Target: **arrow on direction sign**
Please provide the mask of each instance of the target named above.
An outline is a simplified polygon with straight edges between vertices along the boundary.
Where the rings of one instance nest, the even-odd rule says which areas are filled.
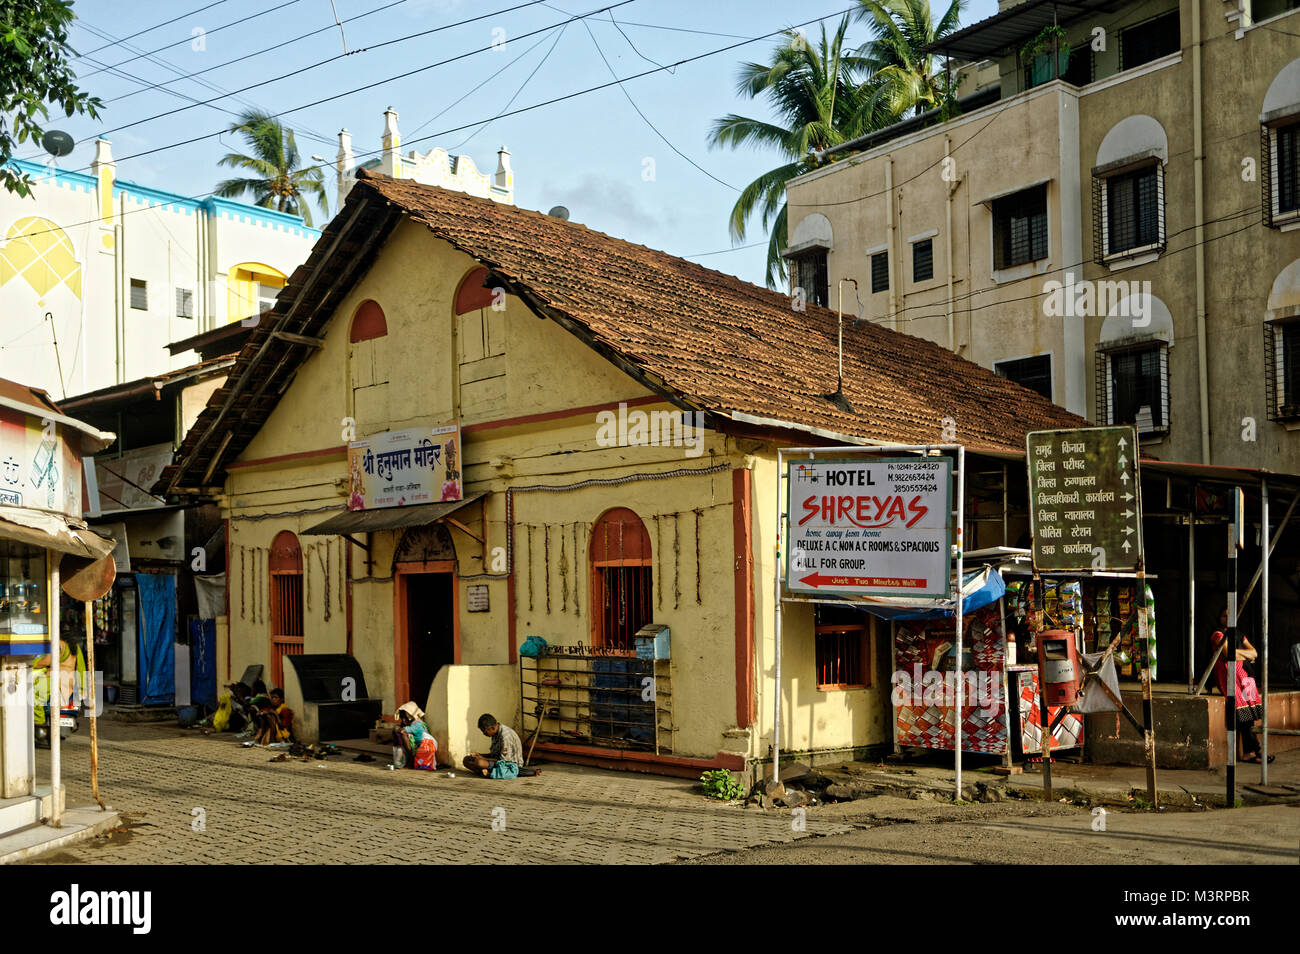
[[[1127,510],[1123,511],[1126,518],[1130,518],[1134,515],[1134,511],[1125,509]]]
[[[1122,435],[1118,442],[1118,446],[1122,449],[1126,447],[1127,443],[1126,439]]]
[[[1130,501],[1134,499],[1133,495],[1129,493],[1126,493],[1121,496],[1126,501]]]
[[[815,572],[801,578],[798,582],[815,587],[830,585],[843,586],[851,586],[856,585],[865,586],[870,584],[870,578],[866,577],[834,576],[826,575]]]
[[[1122,548],[1126,553],[1131,548],[1129,542],[1126,538],[1122,544]]]
[[[1122,451],[1118,460],[1118,464],[1121,469],[1125,468],[1127,464],[1127,460]]]
[[[1130,478],[1126,470],[1121,473],[1121,482],[1128,483]]]
[[[1124,529],[1124,532],[1126,535],[1134,533],[1134,528],[1126,526]]]

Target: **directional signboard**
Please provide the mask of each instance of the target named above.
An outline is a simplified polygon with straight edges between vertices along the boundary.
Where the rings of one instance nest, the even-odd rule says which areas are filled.
[[[873,596],[910,596],[927,599],[949,597],[952,534],[951,461],[947,456],[842,460],[790,461],[788,467],[789,546],[785,578],[789,592],[806,595]]]
[[[1133,427],[1100,427],[1032,432],[1027,435],[1030,516],[1034,568],[1041,571],[1136,570],[1142,554],[1142,533],[1136,435]]]

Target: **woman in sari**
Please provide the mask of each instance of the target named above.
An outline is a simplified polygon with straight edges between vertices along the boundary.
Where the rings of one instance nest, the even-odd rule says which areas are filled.
[[[406,765],[412,768],[431,771],[437,768],[437,744],[423,719],[425,713],[412,701],[408,701],[395,712],[398,724],[394,732],[394,740],[406,753]]]

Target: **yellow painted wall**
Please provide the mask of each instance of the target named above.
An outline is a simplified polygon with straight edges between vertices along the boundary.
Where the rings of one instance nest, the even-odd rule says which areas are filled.
[[[495,313],[504,334],[504,395],[499,401],[461,408],[465,493],[488,492],[484,520],[476,503],[456,515],[484,542],[451,528],[458,566],[461,665],[443,671],[429,697],[430,719],[448,733],[444,752],[456,752],[462,723],[502,699],[500,666],[508,665],[508,585],[500,571],[507,540],[505,489],[514,486],[514,550],[519,643],[534,632],[554,644],[592,643],[592,615],[587,557],[591,525],[610,507],[630,507],[645,523],[654,553],[655,620],[672,628],[671,682],[677,755],[712,759],[722,750],[761,755],[770,740],[770,715],[748,739],[724,736],[736,723],[732,469],[756,462],[755,595],[764,696],[759,710],[770,712],[771,576],[773,457],[746,457],[763,446],[709,432],[697,457],[683,447],[601,447],[595,410],[541,421],[515,421],[519,417],[640,398],[648,392],[565,331],[508,297],[505,313]],[[343,432],[351,416],[357,436],[453,419],[453,355],[482,361],[473,348],[451,347],[454,293],[473,262],[414,225],[399,226],[372,267],[342,303],[319,351],[305,361],[278,407],[241,457],[242,462],[328,451],[231,469],[223,503],[231,519],[231,670],[236,677],[249,662],[269,662],[269,606],[253,618],[248,548],[266,548],[280,529],[301,531],[343,509],[346,473]],[[787,620],[787,662],[794,702],[786,745],[829,749],[888,740],[876,727],[877,691],[810,693],[812,627]],[[400,531],[373,533],[369,555],[353,550],[353,648],[372,696],[382,696],[386,712],[407,700],[395,698],[393,646],[393,557]],[[313,550],[312,603],[306,618],[307,652],[344,652],[345,622],[334,586],[331,620],[322,618],[323,578]],[[347,327],[357,306],[372,297],[385,311],[388,337],[350,346]],[[683,475],[558,491],[525,489],[677,471]],[[490,611],[466,613],[468,585],[487,584]],[[303,545],[329,546],[335,581],[342,545],[335,537],[299,537]],[[545,557],[548,536],[551,556],[549,609]],[[479,311],[455,323],[460,334],[467,319],[483,324]],[[475,382],[462,379],[462,398]]]

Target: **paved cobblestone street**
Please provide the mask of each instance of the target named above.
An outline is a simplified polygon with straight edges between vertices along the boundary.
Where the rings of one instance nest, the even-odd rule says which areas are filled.
[[[695,793],[691,781],[550,764],[539,777],[498,783],[457,774],[386,770],[384,762],[355,763],[347,753],[322,762],[269,762],[276,752],[239,746],[230,735],[203,736],[171,726],[126,726],[104,721],[100,737],[100,788],[106,804],[122,812],[128,830],[40,859],[47,863],[141,864],[246,863],[663,863],[721,851],[786,843],[800,836],[846,832],[851,826],[835,821],[818,822],[816,810],[807,813],[807,832],[793,832],[789,813],[716,804]],[[64,744],[64,775],[69,805],[93,804],[89,791],[89,739],[86,726]],[[48,751],[38,751],[39,777],[48,778]],[[496,809],[504,810],[504,830],[492,830]],[[194,831],[195,809],[203,809],[204,831]]]

